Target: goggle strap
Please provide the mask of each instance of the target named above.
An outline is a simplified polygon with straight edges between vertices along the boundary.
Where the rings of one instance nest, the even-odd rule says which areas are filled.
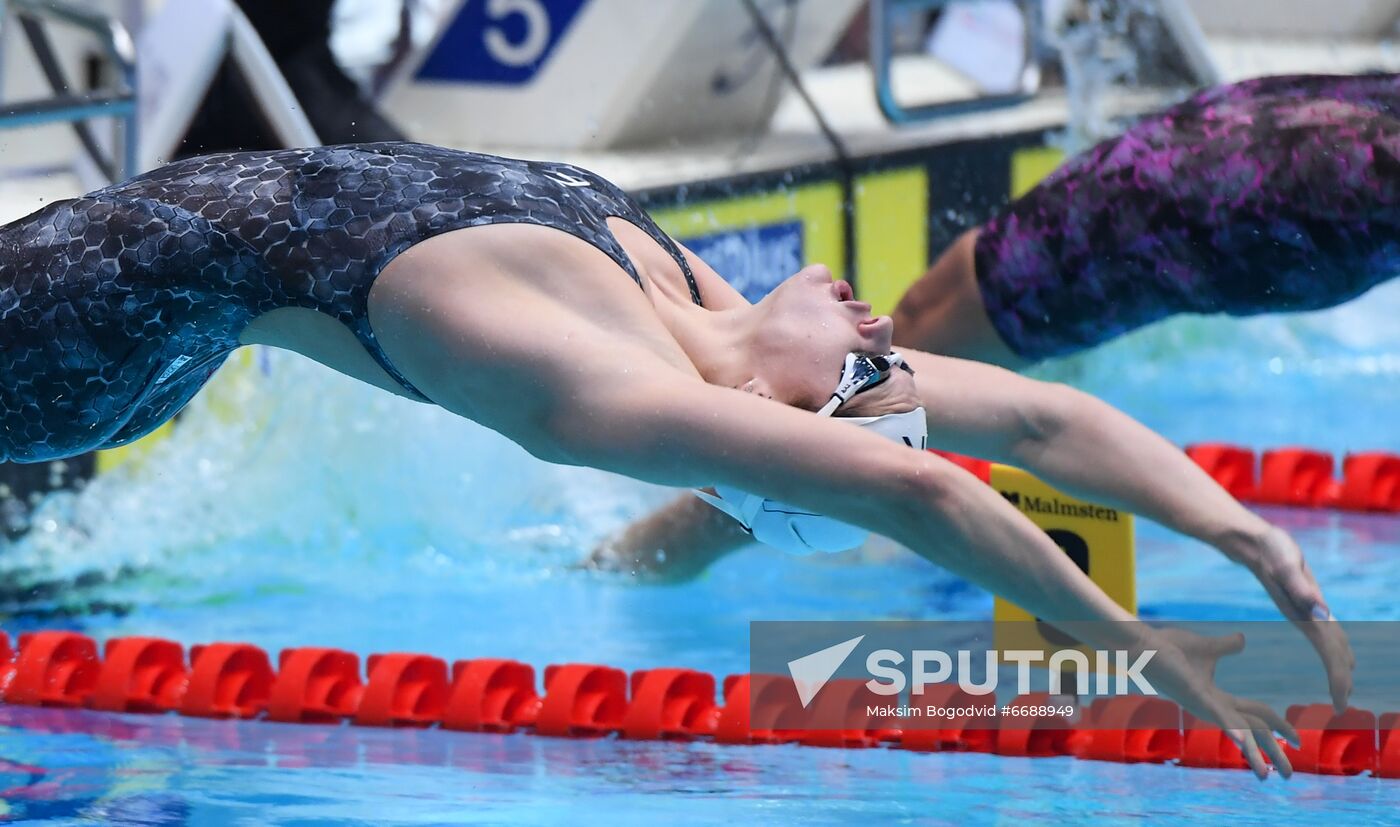
[[[893,370],[904,365],[902,355],[893,352],[883,357],[867,357],[852,353],[847,354],[839,384],[828,401],[817,413],[821,416],[830,416],[843,404],[860,392],[883,382]],[[868,371],[862,372],[857,369],[862,365],[870,367]]]

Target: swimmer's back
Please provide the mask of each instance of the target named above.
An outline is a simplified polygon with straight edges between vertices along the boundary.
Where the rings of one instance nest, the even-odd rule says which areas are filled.
[[[572,166],[508,159],[417,144],[390,143],[214,155],[174,163],[81,198],[58,202],[0,229],[0,378],[0,460],[37,461],[126,442],[152,430],[186,403],[233,348],[250,320],[277,308],[304,307],[324,313],[348,326],[374,359],[412,395],[417,393],[384,357],[367,322],[367,299],[375,278],[389,261],[414,244],[449,230],[498,223],[526,223],[554,227],[602,249],[639,284],[638,274],[606,226],[607,216],[622,216],[664,238],[636,204],[605,180]]]

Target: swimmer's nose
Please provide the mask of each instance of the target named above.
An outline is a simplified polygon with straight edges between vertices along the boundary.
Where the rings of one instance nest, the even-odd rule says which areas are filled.
[[[812,280],[827,283],[834,281],[834,277],[830,269],[824,264],[817,263],[809,265],[801,270],[799,274]]]

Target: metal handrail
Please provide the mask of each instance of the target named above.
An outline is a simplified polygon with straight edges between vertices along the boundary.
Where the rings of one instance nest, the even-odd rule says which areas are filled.
[[[0,105],[0,128],[12,128],[57,122],[71,123],[94,163],[113,181],[136,173],[138,129],[138,82],[135,44],[125,27],[115,19],[88,11],[60,0],[9,0],[0,4],[0,15],[7,12],[6,6],[28,23],[24,28],[54,95],[50,98]],[[103,92],[71,93],[68,83],[52,54],[53,50],[42,24],[46,19],[83,29],[94,35],[119,73],[120,88]],[[86,122],[97,117],[111,117],[119,120],[121,125],[119,161],[103,157]]]
[[[1039,32],[1041,25],[1041,0],[1016,0],[1025,18],[1025,62],[1021,70],[1020,88],[1014,92],[961,100],[947,101],[905,108],[897,99],[892,86],[893,39],[890,25],[893,11],[903,8],[933,9],[946,5],[950,0],[870,0],[870,60],[874,78],[876,99],[883,114],[890,123],[900,124],[928,120],[935,118],[1008,107],[1024,102],[1039,93],[1041,79],[1041,50]]]

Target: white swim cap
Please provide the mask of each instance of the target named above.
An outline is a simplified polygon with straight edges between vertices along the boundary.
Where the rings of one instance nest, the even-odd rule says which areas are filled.
[[[796,506],[769,499],[727,486],[715,486],[715,495],[697,490],[696,495],[735,519],[758,541],[789,553],[803,555],[815,552],[840,552],[860,546],[869,534],[867,530]],[[848,355],[841,382],[829,403],[819,413],[827,416],[856,393],[881,383],[894,368],[905,368],[901,356],[892,353],[885,357],[867,357],[856,354]],[[927,447],[926,409],[920,407],[910,411],[874,417],[849,417],[840,420],[872,431],[893,441],[921,450]]]

